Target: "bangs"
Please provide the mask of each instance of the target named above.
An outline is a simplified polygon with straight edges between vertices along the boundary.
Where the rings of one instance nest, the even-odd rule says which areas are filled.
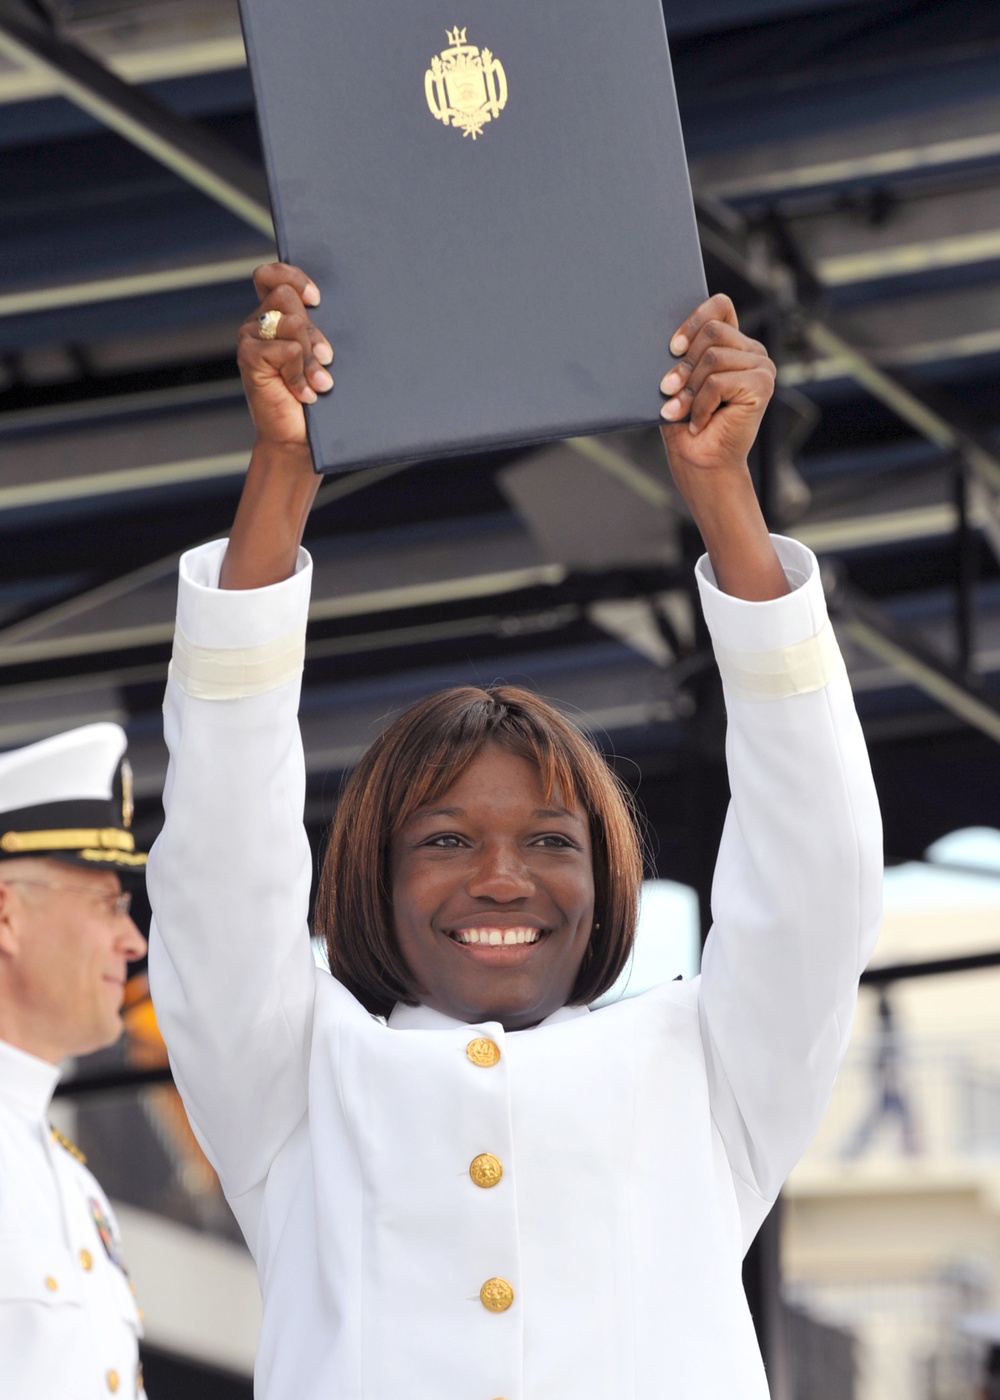
[[[508,714],[508,723],[500,722],[483,735],[442,735],[431,753],[426,756],[419,771],[400,772],[390,788],[388,805],[391,831],[396,832],[419,810],[438,801],[458,780],[483,749],[492,744],[529,762],[539,772],[545,802],[551,804],[557,792],[562,805],[570,809],[578,804],[593,812],[593,802],[583,801],[573,774],[573,756],[557,735],[544,733]]]

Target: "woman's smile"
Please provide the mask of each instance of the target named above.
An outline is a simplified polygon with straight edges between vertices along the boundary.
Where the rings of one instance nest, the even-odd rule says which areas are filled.
[[[522,926],[509,927],[495,926],[453,929],[448,931],[447,936],[464,946],[502,946],[506,947],[536,944],[548,930]]]
[[[514,925],[498,921],[487,924],[462,926],[446,931],[446,936],[455,945],[460,956],[471,957],[483,966],[501,968],[527,962],[537,955],[540,945],[550,934],[551,930],[519,923]]]

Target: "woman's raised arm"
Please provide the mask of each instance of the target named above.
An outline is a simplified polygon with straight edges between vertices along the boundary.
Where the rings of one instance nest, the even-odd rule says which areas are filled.
[[[164,710],[170,761],[164,793],[165,823],[149,862],[149,888],[154,917],[150,943],[150,974],[156,1008],[188,1112],[255,1251],[261,1194],[271,1166],[307,1112],[307,1081],[316,980],[307,923],[312,861],[302,822],[305,775],[297,718],[312,565],[298,547],[319,480],[311,466],[302,406],[333,383],[324,365],[333,353],[305,310],[319,295],[303,272],[279,263],[258,269],[255,280],[262,304],[241,329],[239,358],[257,438],[231,539],[192,549],[181,562],[176,635]]]
[[[882,853],[878,804],[847,676],[828,620],[817,561],[803,545],[769,536],[750,479],[746,458],[773,388],[775,370],[762,345],[741,334],[729,298],[715,296],[693,313],[675,335],[671,349],[683,358],[664,378],[663,435],[673,475],[701,531],[709,557],[698,565],[698,584],[723,681],[728,718],[727,757],[732,797],[711,892],[714,925],[704,950],[699,1000],[714,1117],[726,1147],[749,1244],[788,1172],[818,1126],[850,1031],[859,975],[873,947],[880,921]]]
[[[282,262],[260,266],[253,277],[261,305],[240,328],[238,359],[250,413],[256,429],[256,439],[219,581],[222,589],[252,589],[279,582],[293,574],[305,524],[321,478],[312,469],[303,407],[334,386],[327,367],[333,360],[333,347],[311,320],[309,309],[319,305],[320,292],[302,270]]]

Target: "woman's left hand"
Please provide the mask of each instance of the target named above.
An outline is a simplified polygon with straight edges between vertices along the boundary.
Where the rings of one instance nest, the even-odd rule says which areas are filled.
[[[672,338],[670,351],[682,357],[661,383],[661,391],[669,396],[660,413],[668,425],[662,427],[663,439],[674,473],[744,467],[775,384],[776,368],[763,345],[740,331],[735,308],[729,297],[721,293],[706,300],[688,317]]]
[[[789,590],[754,492],[747,459],[775,385],[776,370],[763,345],[740,332],[733,301],[721,293],[702,303],[673,335],[670,349],[682,359],[664,376],[660,388],[668,397],[661,412],[666,421],[661,430],[672,474],[703,536],[719,585],[727,592],[747,599],[761,600],[780,596]]]

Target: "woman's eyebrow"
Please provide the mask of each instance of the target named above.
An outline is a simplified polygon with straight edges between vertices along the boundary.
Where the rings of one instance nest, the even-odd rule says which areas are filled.
[[[534,810],[533,817],[546,819],[567,818],[583,825],[583,819],[577,813],[565,808],[539,808]]]
[[[466,815],[465,810],[458,806],[421,807],[413,812],[408,820],[416,820],[437,817],[447,817],[458,818]],[[534,818],[547,819],[567,818],[583,825],[583,819],[577,813],[562,807],[535,809],[532,814]]]
[[[460,817],[465,815],[465,809],[457,806],[424,807],[417,808],[408,820],[414,820],[439,816]]]

